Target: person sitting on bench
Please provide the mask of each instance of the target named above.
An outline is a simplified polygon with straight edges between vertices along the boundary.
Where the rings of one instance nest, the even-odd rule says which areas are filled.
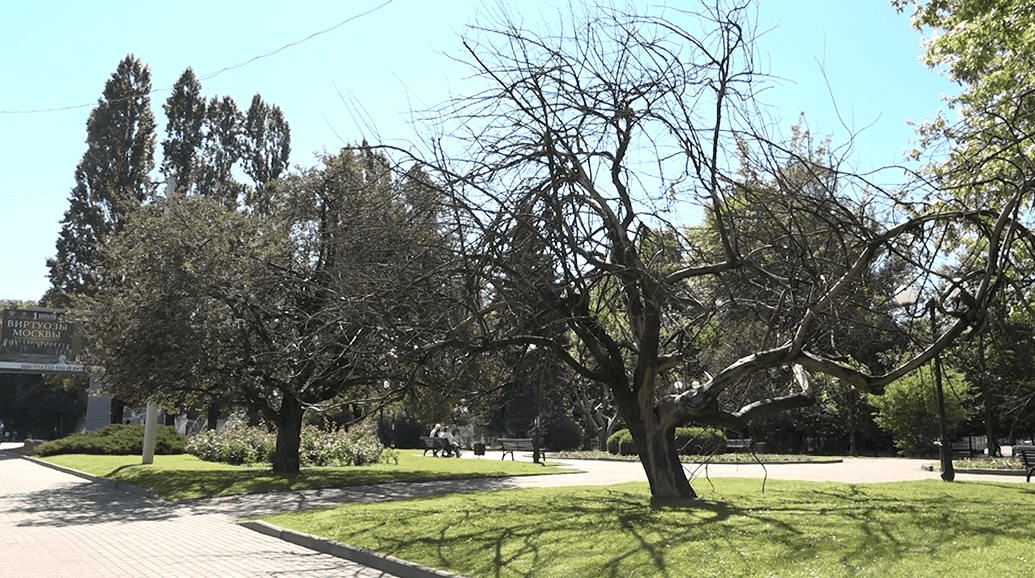
[[[438,437],[445,439],[447,444],[446,455],[453,452],[458,459],[461,454],[459,445],[450,430],[450,428],[443,428],[437,433]]]

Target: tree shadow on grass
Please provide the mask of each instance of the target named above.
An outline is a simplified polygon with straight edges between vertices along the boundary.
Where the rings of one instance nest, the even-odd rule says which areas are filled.
[[[453,571],[478,575],[530,576],[556,574],[558,568],[571,568],[570,574],[616,577],[629,575],[684,576],[696,561],[724,558],[731,568],[792,568],[807,564],[854,573],[921,556],[934,562],[972,551],[975,557],[987,556],[986,549],[1004,539],[1023,544],[1035,531],[1034,491],[1015,484],[961,483],[947,490],[937,482],[913,482],[903,485],[798,484],[773,483],[766,493],[725,499],[651,503],[642,486],[614,486],[605,490],[577,488],[531,493],[491,493],[416,501],[391,509],[391,527],[386,527],[385,519],[349,510],[334,538],[351,544],[376,531],[381,551],[406,558],[408,553],[433,552],[433,558],[419,561]],[[423,533],[403,529],[427,527]]]

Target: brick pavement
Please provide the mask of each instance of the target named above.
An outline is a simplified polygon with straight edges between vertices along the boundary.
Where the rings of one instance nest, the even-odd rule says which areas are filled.
[[[244,577],[319,578],[328,577],[381,578],[392,576],[333,556],[318,553],[238,526],[226,513],[200,513],[73,476],[0,451],[0,576],[7,578],[104,578],[153,576],[195,578],[209,577],[230,578]]]
[[[266,576],[307,577],[385,578],[393,575],[310,550],[243,528],[233,523],[241,518],[351,502],[399,499],[414,496],[509,488],[597,485],[646,480],[641,466],[634,462],[588,461],[561,461],[577,470],[565,475],[392,484],[256,494],[171,503],[149,498],[78,477],[0,452],[0,577],[11,578],[54,576],[80,578],[156,576],[213,577],[225,578]],[[729,476],[861,483],[937,479],[938,473],[920,469],[934,460],[848,458],[837,464],[770,464],[686,466],[694,478]],[[1024,482],[1024,476],[959,475],[956,479],[991,482]],[[499,459],[498,452],[480,458],[466,453],[463,459]]]

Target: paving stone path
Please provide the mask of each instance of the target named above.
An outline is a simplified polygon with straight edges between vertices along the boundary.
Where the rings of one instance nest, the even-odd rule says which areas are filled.
[[[385,500],[479,490],[578,485],[599,485],[646,480],[639,463],[598,461],[564,461],[574,472],[562,475],[417,483],[396,483],[333,489],[281,492],[170,503],[107,483],[61,471],[0,450],[0,578],[98,578],[153,576],[203,578],[208,577],[229,578],[242,577],[319,578],[323,577],[376,578],[393,576],[384,572],[304,548],[243,528],[234,522],[242,518],[359,501]],[[857,483],[934,479],[939,475],[920,468],[933,460],[876,459],[854,458],[835,464],[717,465],[687,467],[696,479],[730,476],[777,479],[792,479]],[[1023,483],[1024,476],[980,476],[961,474],[956,479]],[[499,454],[491,452],[480,458],[467,453],[463,459],[499,459]]]

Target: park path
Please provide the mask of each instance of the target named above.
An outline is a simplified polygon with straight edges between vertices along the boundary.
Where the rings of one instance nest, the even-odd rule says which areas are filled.
[[[382,578],[390,575],[371,568],[294,545],[238,526],[226,514],[185,511],[174,505],[46,467],[0,451],[0,576],[7,578],[138,578],[143,576],[197,578],[279,577],[318,578]]]
[[[321,553],[243,528],[234,522],[242,518],[352,502],[384,500],[491,489],[600,485],[646,480],[641,466],[634,462],[561,460],[573,473],[557,475],[415,483],[392,483],[369,486],[269,493],[170,503],[102,481],[66,472],[0,450],[0,576],[16,578],[57,577],[93,578],[154,576],[204,578],[268,577],[315,577],[382,578],[394,575]],[[849,458],[840,463],[822,464],[729,465],[687,466],[694,479],[736,477],[830,481],[857,483],[937,479],[939,474],[921,469],[929,460]],[[1024,476],[982,476],[959,474],[956,479],[1023,483]],[[464,455],[463,459],[500,459],[499,453],[490,452],[485,456]]]

